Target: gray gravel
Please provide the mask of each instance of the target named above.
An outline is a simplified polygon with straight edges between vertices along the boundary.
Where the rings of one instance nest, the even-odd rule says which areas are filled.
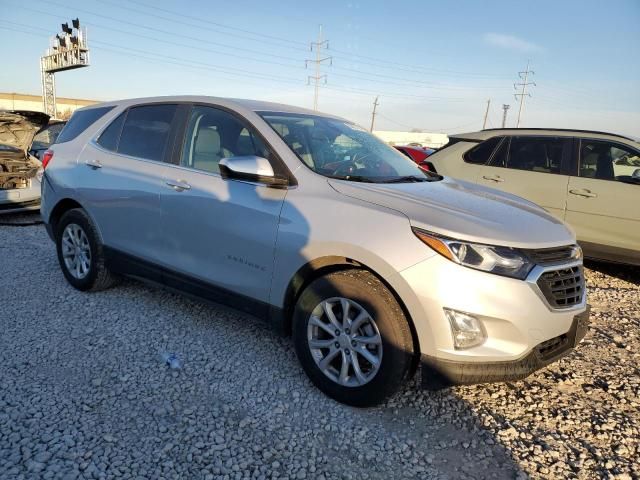
[[[458,388],[436,393],[419,391],[415,382],[381,408],[360,410],[340,405],[324,396],[311,385],[298,365],[290,340],[278,337],[257,320],[226,308],[208,305],[131,281],[109,291],[84,295],[67,285],[58,267],[53,247],[42,226],[0,228],[0,478],[295,478],[300,479],[485,478],[640,478],[638,441],[640,437],[639,376],[640,279],[637,270],[595,264],[587,271],[594,324],[578,352],[522,382]],[[163,352],[176,353],[183,367],[171,370],[160,358]],[[4,221],[34,221],[36,214],[0,218]]]

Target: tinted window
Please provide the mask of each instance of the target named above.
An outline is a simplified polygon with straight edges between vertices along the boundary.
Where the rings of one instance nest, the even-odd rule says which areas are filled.
[[[583,177],[600,179],[629,181],[636,178],[640,184],[640,153],[620,144],[605,141],[589,140],[581,140],[580,155],[580,166],[579,175]]]
[[[259,138],[245,127],[238,118],[227,112],[211,107],[197,106],[192,109],[188,123],[180,165],[218,174],[220,159],[228,157],[254,155],[270,159],[270,152]]]
[[[572,139],[553,137],[511,137],[509,153],[506,165],[508,168],[546,173],[561,173],[563,153]]]
[[[477,164],[486,164],[490,158],[492,153],[496,147],[503,137],[493,137],[481,143],[473,148],[467,152],[464,156],[465,161],[470,163]]]
[[[491,158],[490,165],[495,166],[506,167],[507,162],[510,140],[511,139],[507,137],[499,146]]]
[[[74,139],[83,132],[91,125],[108,112],[114,108],[114,106],[110,106],[106,107],[98,107],[85,110],[81,110],[74,112],[72,116],[56,139],[56,143],[62,143],[70,141]]]
[[[116,151],[118,146],[118,142],[122,128],[126,112],[119,115],[102,133],[96,142],[104,148],[112,151]]]
[[[57,138],[64,127],[66,123],[56,123],[46,127],[46,128],[38,133],[34,138],[31,148],[35,150],[43,149],[47,148],[56,141]]]
[[[148,105],[130,108],[128,112],[120,137],[118,152],[127,155],[157,161],[162,161],[167,144],[171,125],[177,106],[173,105]]]

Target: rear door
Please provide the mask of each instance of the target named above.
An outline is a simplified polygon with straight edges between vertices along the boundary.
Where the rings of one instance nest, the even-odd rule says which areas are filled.
[[[197,290],[218,287],[215,293],[222,295],[231,292],[264,302],[268,302],[279,217],[287,190],[272,188],[259,183],[224,179],[220,176],[219,163],[222,158],[247,155],[257,155],[272,161],[274,155],[250,124],[232,112],[209,105],[194,105],[188,114],[184,132],[184,139],[174,151],[173,164],[165,166],[164,186],[161,197],[162,215],[163,256],[173,272],[190,278],[169,277],[164,281],[185,283],[192,279],[191,285]]]
[[[571,161],[572,137],[538,136],[514,136],[504,138],[493,154],[488,164],[481,167],[476,179],[477,183],[520,196],[541,206],[558,218],[564,220],[565,214],[569,166]]]
[[[105,245],[120,252],[155,263],[161,262],[161,242],[160,195],[164,188],[163,160],[169,153],[177,104],[150,104],[131,107],[116,118],[102,131],[95,142],[90,142],[82,153],[79,162],[79,168],[84,174],[79,188],[88,210],[98,225]]]
[[[635,258],[636,263],[640,261],[640,151],[621,143],[604,140],[580,139],[578,151],[578,174],[570,177],[566,220],[575,229],[578,239],[583,246],[587,255],[599,258],[626,261]]]

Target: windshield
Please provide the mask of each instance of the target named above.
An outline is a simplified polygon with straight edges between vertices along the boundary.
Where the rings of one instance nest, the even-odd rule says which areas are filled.
[[[320,174],[329,177],[354,181],[377,182],[375,183],[426,181],[435,179],[402,154],[359,126],[338,119],[300,114],[260,112],[261,117],[273,128],[305,165]]]

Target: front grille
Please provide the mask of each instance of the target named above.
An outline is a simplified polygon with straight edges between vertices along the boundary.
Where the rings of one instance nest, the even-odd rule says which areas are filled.
[[[539,278],[537,284],[540,289],[551,306],[555,308],[568,308],[580,304],[582,300],[585,290],[583,272],[581,266],[573,266],[543,273]]]
[[[550,248],[531,250],[527,250],[527,254],[534,263],[545,266],[561,263],[565,263],[572,260],[576,260],[575,250],[578,248],[574,245]]]

